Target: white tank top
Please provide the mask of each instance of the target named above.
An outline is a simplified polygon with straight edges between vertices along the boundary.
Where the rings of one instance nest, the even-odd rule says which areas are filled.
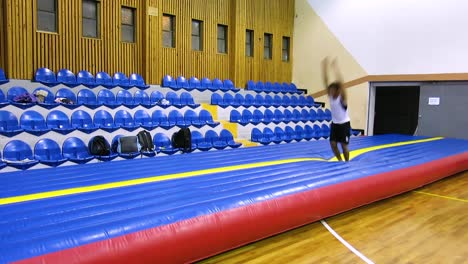
[[[350,119],[348,113],[347,108],[344,107],[341,101],[341,95],[340,95],[335,99],[331,96],[329,96],[330,105],[332,116],[332,122],[336,124],[342,124],[350,121]]]

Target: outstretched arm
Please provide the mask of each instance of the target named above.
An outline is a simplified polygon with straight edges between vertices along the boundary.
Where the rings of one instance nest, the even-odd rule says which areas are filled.
[[[338,66],[336,58],[332,61],[331,66],[334,72],[337,82],[340,83],[339,87],[339,94],[340,94],[342,99],[342,103],[345,105],[347,105],[347,95],[344,86],[344,79],[342,74]]]
[[[322,67],[322,77],[324,84],[325,89],[327,89],[329,84],[328,75],[328,66],[329,62],[328,57],[325,57],[322,61],[321,65]]]

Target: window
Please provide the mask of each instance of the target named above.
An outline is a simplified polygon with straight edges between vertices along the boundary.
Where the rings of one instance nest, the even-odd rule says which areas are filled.
[[[162,27],[163,33],[162,31],[163,36],[162,37],[163,41],[163,45],[164,47],[175,48],[175,16],[164,14],[163,17],[162,23]]]
[[[99,29],[99,3],[98,1],[90,0],[83,0],[82,5],[82,33],[83,37],[86,37],[99,38],[100,34]]]
[[[246,56],[249,57],[253,57],[254,55],[254,31],[252,30],[246,30]]]
[[[289,62],[290,48],[290,38],[288,37],[283,37],[282,57],[282,60],[285,62]]]
[[[265,33],[264,36],[264,59],[268,59],[271,60],[272,58],[272,34]]]
[[[192,20],[192,50],[198,51],[202,51],[203,49],[203,22],[198,20]]]
[[[122,41],[127,42],[134,43],[135,41],[135,10],[134,8],[126,7],[122,7],[121,13],[122,33]]]
[[[218,25],[217,31],[218,35],[217,40],[218,53],[222,53],[226,54],[228,49],[227,40],[227,26],[223,25]]]
[[[56,32],[57,32],[57,4],[56,0],[37,0],[37,30],[41,31]]]

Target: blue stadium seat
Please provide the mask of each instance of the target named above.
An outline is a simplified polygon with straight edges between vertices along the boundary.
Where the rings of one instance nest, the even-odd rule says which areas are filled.
[[[219,125],[221,123],[214,121],[212,116],[210,112],[204,109],[200,111],[199,116],[200,122],[205,123],[210,126],[213,127],[215,127]]]
[[[275,124],[279,124],[280,123],[285,122],[285,117],[283,113],[283,112],[278,109],[277,108],[274,112],[274,118],[272,120]]]
[[[10,88],[9,89],[7,92],[7,100],[14,102],[14,98],[21,95],[28,93],[28,92],[25,88],[18,86],[14,86]]]
[[[56,167],[62,164],[68,160],[68,159],[63,156],[59,145],[55,141],[51,139],[45,138],[46,139],[41,139],[35,144],[34,149],[34,159],[38,161],[42,164],[54,167]]]
[[[161,92],[157,91],[153,91],[150,96],[150,101],[152,105],[156,105],[156,104],[160,105],[162,100],[164,99],[164,95]]]
[[[47,68],[40,68],[36,71],[35,76],[35,81],[38,82],[39,82],[47,86],[52,87],[58,84],[59,84],[56,79],[56,76],[54,72]]]
[[[89,88],[94,88],[98,86],[96,83],[95,77],[90,72],[83,70],[78,73],[76,78],[77,80],[77,84],[80,84],[85,86]]]
[[[114,109],[120,106],[122,104],[117,103],[115,96],[111,91],[106,89],[101,89],[103,90],[100,90],[97,96],[98,105],[99,104],[101,104],[106,106],[112,109]]]
[[[168,118],[166,114],[161,110],[155,110],[152,114],[152,121],[154,125],[157,125],[162,127],[165,129],[169,129],[174,126],[172,125],[168,122]]]
[[[227,93],[226,92],[223,96],[222,104],[221,102],[219,105],[220,106],[226,108],[226,107],[233,106],[232,104],[234,103],[234,98],[231,94]]]
[[[320,139],[322,135],[322,131],[320,127],[321,126],[315,125],[313,126],[314,132],[314,137],[317,141],[318,140]]]
[[[301,117],[302,122],[306,122],[311,121],[310,118],[310,112],[305,109],[302,109],[301,111],[301,115],[302,119]]]
[[[308,105],[307,100],[305,96],[301,95],[300,97],[299,95],[299,101],[298,105],[301,107],[309,106]]]
[[[38,104],[42,107],[46,109],[51,109],[56,107],[59,105],[56,101],[55,103],[55,96],[52,91],[44,87],[39,87],[34,90],[33,93],[35,96],[39,91],[43,91],[48,94],[45,97],[43,102],[39,102],[38,100]]]
[[[239,106],[243,106],[245,102],[245,99],[243,95],[239,93],[236,93],[234,97],[233,107],[234,106],[238,107]]]
[[[250,94],[246,94],[245,96],[244,105],[242,106],[246,107],[250,107],[254,105],[255,104],[255,100],[254,96]]]
[[[113,82],[114,86],[123,88],[124,89],[128,89],[134,86],[129,84],[131,83],[130,82],[128,78],[124,73],[120,72],[116,72],[113,76]]]
[[[192,110],[187,110],[186,112],[185,110],[184,119],[185,123],[188,124],[198,127],[202,127],[207,124],[200,122],[198,114]]]
[[[282,101],[282,105],[283,107],[287,107],[291,106],[291,101],[290,97],[285,95],[284,97],[283,95]]]
[[[266,109],[264,113],[263,122],[264,124],[268,124],[274,121],[274,117],[275,119],[274,114],[271,110],[267,109]]]
[[[282,104],[282,99],[279,95],[275,95],[273,99],[273,104],[271,105],[277,108],[281,106]]]
[[[324,124],[323,124],[321,128],[321,137],[325,138],[323,139],[328,139],[330,136],[330,127],[328,125]]]
[[[23,113],[20,118],[20,127],[29,133],[36,136],[40,136],[50,131],[50,130],[47,126],[44,118],[41,114],[35,111],[31,110],[23,112]]]
[[[121,90],[117,92],[116,99],[116,103],[119,104],[120,104],[128,108],[134,108],[139,105],[138,104],[134,102],[134,100],[133,96],[129,91],[125,90]]]
[[[242,146],[242,143],[236,142],[235,142],[232,134],[229,130],[225,129],[223,129],[220,134],[220,140],[221,140],[227,143],[228,146],[232,148],[238,148]]]
[[[107,72],[98,72],[96,75],[95,80],[96,84],[104,87],[107,88],[112,89],[110,88],[115,88],[116,86],[113,82],[113,80]]]
[[[200,106],[200,104],[196,104],[191,94],[187,92],[182,92],[180,96],[180,102],[182,106],[188,106],[192,108],[196,108]]]
[[[300,141],[304,139],[305,139],[305,133],[304,129],[300,125],[296,125],[295,129],[296,135],[296,141]]]
[[[256,124],[260,124],[260,123],[264,122],[264,116],[262,112],[260,111],[261,110],[255,109],[252,114],[253,118],[252,119],[252,123]]]
[[[110,154],[107,156],[102,156],[94,155],[94,157],[101,161],[110,161],[118,157],[118,154],[111,151],[110,150]],[[104,138],[106,146],[110,149],[111,149],[111,146],[107,140],[107,139]],[[89,142],[88,143],[88,149],[90,149],[91,144],[94,138],[95,137],[91,138]]]
[[[246,85],[246,89],[254,91],[257,91],[257,88],[255,82],[251,80],[249,80]]]
[[[142,106],[146,108],[148,108],[152,107],[152,104],[150,98],[146,92],[141,90],[137,90],[134,94],[134,103]]]
[[[24,131],[19,125],[19,123],[17,117],[12,113],[8,111],[2,110],[0,110],[0,134],[8,137],[12,137],[17,135]]]
[[[94,126],[110,133],[115,131],[121,127],[117,125],[114,122],[113,116],[107,111],[105,110],[98,110],[100,111],[96,111],[93,118],[93,122]]]
[[[236,88],[234,84],[231,80],[227,79],[223,81],[223,85],[225,90],[230,90],[236,92],[240,91],[240,89]]]
[[[256,84],[256,89],[257,87],[256,91],[259,92],[263,92],[265,91],[265,87],[263,82],[262,81],[258,81]]]
[[[273,98],[272,96],[268,95],[266,95],[264,101],[264,106],[267,107],[273,106],[274,103]]]
[[[180,150],[176,148],[173,148],[171,140],[166,134],[162,133],[156,133],[153,139],[153,142],[155,146],[155,148],[159,150],[163,153],[170,155],[174,154]]]
[[[281,92],[284,94],[289,93],[291,89],[289,84],[285,82],[282,83],[282,88]]]
[[[95,131],[99,128],[94,125],[91,117],[90,114],[82,110],[78,110],[74,112],[73,112],[71,116],[71,126],[81,131],[89,134]]]
[[[307,140],[311,140],[315,138],[315,131],[311,126],[307,125],[306,125],[304,129],[305,131],[305,139]]]
[[[273,91],[273,86],[271,82],[268,81],[264,83],[264,92],[268,93]]]
[[[284,122],[286,123],[290,122],[294,122],[294,117],[291,111],[287,109],[285,109],[284,112]]]
[[[94,92],[89,89],[83,89],[79,91],[77,95],[77,104],[79,105],[83,105],[91,109],[95,109],[100,106],[102,105],[100,104],[98,104],[97,97]]]
[[[324,114],[324,119],[327,121],[332,121],[332,114],[330,110],[329,109],[325,109]]]
[[[20,140],[12,140],[6,144],[3,150],[3,161],[7,163],[10,166],[18,169],[25,170],[37,164],[39,162],[34,159],[32,151],[28,144]]]
[[[111,145],[112,152],[116,153],[119,157],[121,157],[125,159],[133,159],[141,155],[141,153],[140,151],[136,151],[128,153],[119,153],[118,150],[119,139],[125,135],[116,135],[113,139]]]
[[[306,105],[309,107],[313,107],[315,106],[315,102],[313,97],[311,96],[307,96],[306,99],[306,103],[307,101]]]
[[[124,129],[131,132],[140,127],[138,126],[140,125],[135,124],[133,117],[128,111],[124,110],[120,110],[116,112],[114,118],[114,122],[116,126],[119,126]]]
[[[222,105],[223,103],[223,97],[217,93],[213,93],[211,96],[211,105]]]
[[[142,76],[136,73],[132,73],[129,78],[129,85],[133,87],[136,87],[143,90],[149,88],[150,86],[146,84]]]
[[[255,97],[254,106],[256,107],[260,107],[264,106],[264,97],[262,95],[258,94]]]
[[[230,115],[230,122],[236,123],[240,123],[241,119],[242,119],[242,115],[236,110],[231,110]]]
[[[294,109],[292,113],[292,117],[293,115],[292,120],[293,122],[297,123],[302,121],[302,115],[300,111],[296,109]]]
[[[75,137],[70,137],[72,138],[68,138],[63,142],[62,147],[62,149],[63,157],[66,158],[71,161],[78,164],[84,164],[94,159],[94,156],[90,155],[88,148],[83,141],[79,138]]]
[[[182,113],[177,110],[173,110],[169,113],[168,118],[168,120],[171,125],[175,124],[176,126],[183,127],[188,127],[192,124],[190,123],[185,121],[183,116]]]
[[[203,135],[198,131],[191,131],[191,141],[192,145],[191,149],[193,150],[198,149],[198,144],[203,143],[204,141]]]
[[[189,83],[190,89],[203,90],[201,84],[200,80],[199,79],[195,77],[191,77],[189,80]]]
[[[3,91],[0,88],[0,108],[1,108],[9,104],[8,100],[7,100],[5,95]]]
[[[320,108],[321,109],[317,109],[317,117],[318,121],[322,122],[323,121],[325,120],[325,115],[324,111]]]
[[[176,84],[177,82],[177,87],[180,89],[190,89],[190,87],[189,83],[185,77],[183,76],[179,76],[177,79]]]
[[[170,104],[177,107],[177,108],[181,108],[184,106],[181,103],[179,96],[174,92],[171,91],[167,92],[167,93],[165,97],[166,100],[170,102]]]
[[[202,151],[208,151],[213,148],[213,146],[210,140],[207,140],[201,133],[197,131],[193,131],[192,135],[195,136],[195,141],[193,140],[194,138],[192,138],[192,142],[196,142],[195,143],[198,149]],[[192,145],[193,147],[193,144]]]
[[[46,124],[48,128],[58,133],[65,135],[75,130],[72,126],[71,126],[69,117],[63,112],[58,110],[54,110],[48,113],[46,120]]]
[[[212,90],[212,83],[210,79],[205,77],[203,79],[202,77],[201,83],[201,87],[203,90],[207,89]]]
[[[55,95],[56,98],[65,98],[71,101],[73,103],[67,104],[61,104],[65,107],[70,109],[74,109],[80,106],[76,103],[78,101],[74,92],[67,88],[62,88],[58,90]]]
[[[253,128],[252,132],[251,133],[251,141],[260,143],[264,145],[267,145],[272,142],[270,141],[264,137],[263,133],[257,128]]]
[[[4,84],[8,82],[10,81],[6,78],[6,76],[4,70],[0,68],[0,85]]]
[[[216,78],[214,79],[213,79],[212,83],[212,87],[207,89],[216,90],[223,90],[223,83],[220,79]]]
[[[313,122],[317,121],[318,119],[316,111],[313,109],[312,108],[309,112],[309,120]]]
[[[296,134],[295,130],[291,127],[290,126],[286,126],[285,129],[285,137],[284,141],[288,143],[292,142],[292,141],[296,140]]]
[[[151,131],[152,130],[157,127],[157,124],[154,124],[152,120],[152,118],[149,114],[149,113],[144,110],[137,110],[134,114],[134,120],[135,124],[140,126],[147,130]]]
[[[224,149],[229,146],[228,145],[227,142],[224,141],[220,139],[219,135],[214,131],[212,130],[208,130],[205,134],[205,141],[210,142],[214,148],[220,150]]]
[[[255,123],[253,121],[253,115],[248,109],[244,109],[242,112],[242,116],[240,121],[239,123],[244,126],[251,123]]]
[[[267,141],[272,142],[276,144],[277,144],[281,143],[282,139],[277,137],[275,134],[270,128],[266,127],[265,127],[263,131],[263,136]]]
[[[278,93],[282,92],[282,85],[280,83],[276,82],[273,84],[272,91],[277,94]]]
[[[163,78],[162,83],[162,87],[173,88],[171,89],[176,89],[178,88],[176,82],[173,78],[173,77],[169,75],[165,75]]]
[[[57,76],[57,82],[58,82],[65,85],[69,87],[75,87],[79,85],[77,82],[77,80],[75,74],[71,71],[67,69],[62,69],[58,71]]]
[[[290,91],[294,93],[300,93],[297,89],[296,85],[294,83],[290,83]]]
[[[292,97],[291,95],[291,99],[290,106],[294,107],[299,106],[299,101],[298,97],[297,97],[293,95]]]

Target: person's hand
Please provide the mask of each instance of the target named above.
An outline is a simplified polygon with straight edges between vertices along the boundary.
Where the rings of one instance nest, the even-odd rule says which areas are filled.
[[[329,63],[329,58],[327,55],[322,61],[322,67],[326,67]]]

